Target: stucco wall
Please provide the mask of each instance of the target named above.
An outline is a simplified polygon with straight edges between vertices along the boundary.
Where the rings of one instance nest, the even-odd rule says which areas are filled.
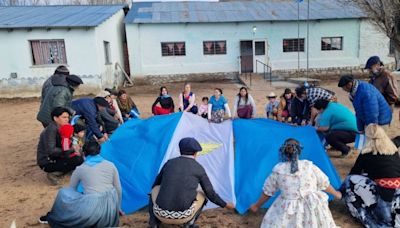
[[[284,53],[282,45],[283,39],[290,38],[297,38],[297,22],[250,22],[246,23],[208,23],[186,24],[127,24],[126,28],[131,69],[131,74],[135,76],[181,74],[196,73],[239,72],[240,40],[253,40],[266,39],[268,43],[267,53],[271,65],[274,70],[297,69],[297,52]],[[344,67],[351,66],[358,66],[365,61],[365,56],[372,52],[375,47],[363,47],[360,43],[361,36],[377,46],[383,46],[387,45],[388,40],[382,39],[382,35],[378,32],[366,33],[362,30],[368,23],[358,19],[324,20],[310,22],[309,63],[310,68]],[[161,43],[169,41],[186,41],[186,56],[166,57],[161,56]],[[207,40],[227,40],[227,55],[203,55],[202,43]],[[321,37],[343,36],[343,50],[337,51],[321,51]],[[306,23],[301,21],[300,30],[300,38],[306,38]],[[306,68],[306,52],[300,52],[301,68]],[[368,48],[368,52],[360,53],[359,47]],[[379,50],[386,55],[388,54],[389,48]],[[253,34],[253,26],[258,28]]]

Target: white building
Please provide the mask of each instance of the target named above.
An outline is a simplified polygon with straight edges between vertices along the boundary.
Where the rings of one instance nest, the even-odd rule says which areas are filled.
[[[114,64],[118,63],[124,68],[124,52],[125,32],[123,22],[125,14],[123,5],[115,5],[111,6],[37,6],[15,7],[0,7],[0,96],[5,97],[18,97],[37,96],[40,91],[43,81],[50,76],[58,65],[66,65],[71,73],[82,77],[84,84],[79,91],[84,93],[94,92],[104,86],[112,86],[117,82],[115,78],[116,68]]]
[[[298,53],[300,57],[300,68],[306,68],[307,50],[307,42],[309,45],[309,68],[325,68],[358,67],[364,64],[368,57],[372,55],[379,55],[385,63],[395,61],[389,54],[389,41],[383,33],[377,30],[359,9],[348,5],[345,7],[336,1],[326,0],[310,0],[309,40],[307,41],[307,1],[300,3],[300,39],[298,40],[297,2],[293,1],[201,2],[176,2],[134,3],[125,20],[131,73],[134,77],[200,74],[205,74],[249,72],[255,72],[257,66],[259,73],[263,67],[262,63],[268,64],[274,70],[285,70],[298,69]]]

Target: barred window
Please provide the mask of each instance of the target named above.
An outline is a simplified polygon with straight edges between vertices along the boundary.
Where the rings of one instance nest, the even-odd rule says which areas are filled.
[[[303,38],[299,38],[301,39],[283,39],[283,52],[304,52],[304,43],[305,39]]]
[[[31,46],[33,65],[37,65],[58,64],[65,64],[67,63],[65,47],[64,40],[31,40],[30,42]]]
[[[325,51],[332,50],[341,50],[343,49],[342,40],[343,42],[343,37],[325,37],[321,38],[321,50]]]
[[[265,55],[265,41],[256,41],[255,44],[255,55]]]
[[[161,45],[162,56],[185,56],[186,54],[185,46],[185,42],[162,42]]]
[[[204,41],[203,44],[203,54],[206,55],[210,55],[225,54],[227,53],[226,46],[226,41]]]

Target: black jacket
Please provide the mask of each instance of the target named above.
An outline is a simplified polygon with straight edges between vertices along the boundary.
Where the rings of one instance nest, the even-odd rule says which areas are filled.
[[[61,138],[59,134],[59,129],[57,124],[53,121],[41,132],[39,142],[37,149],[37,163],[39,166],[43,166],[49,163],[50,161],[62,156],[61,142]]]
[[[226,207],[226,202],[221,199],[219,195],[215,192],[211,183],[203,167],[193,158],[181,156],[170,160],[165,164],[156,179],[153,186],[160,185],[160,190],[156,202],[159,207],[165,210],[178,211],[183,211],[189,209],[196,197],[199,183],[207,198],[212,202],[222,207]]]
[[[109,108],[107,108],[100,111],[98,112],[97,121],[103,128],[103,132],[105,132],[109,134],[111,134],[117,129],[119,125],[119,121],[114,118],[116,112]]]
[[[172,111],[170,112],[174,112],[174,103],[172,98],[170,97],[164,98],[163,99],[160,95],[155,101],[152,106],[152,112],[154,115],[154,108],[157,104],[158,102],[163,109],[168,109]]]
[[[290,111],[290,115],[292,119],[292,123],[299,125],[301,125],[301,123],[303,120],[308,121],[310,118],[310,111],[309,104],[307,100],[302,101],[296,97],[292,100]]]

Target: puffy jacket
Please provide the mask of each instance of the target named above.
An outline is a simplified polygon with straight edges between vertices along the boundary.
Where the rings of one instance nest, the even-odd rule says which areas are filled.
[[[59,133],[57,124],[53,121],[51,121],[49,125],[44,129],[40,135],[39,143],[37,149],[37,163],[39,166],[43,166],[47,164],[52,160],[58,157],[62,157],[61,140]]]
[[[356,113],[357,123],[358,130],[364,131],[364,127],[372,123],[382,125],[386,125],[390,124],[392,117],[392,113],[390,108],[384,97],[382,95],[374,86],[366,82],[362,81],[358,81],[358,86],[353,99],[353,105]]]
[[[37,119],[45,126],[46,126],[52,121],[51,117],[51,113],[55,107],[64,107],[68,108],[72,113],[71,105],[74,89],[69,85],[64,77],[60,77],[56,76],[58,77],[53,77],[51,82],[52,84],[47,92],[41,105],[39,111],[37,115]]]
[[[373,85],[379,90],[384,97],[387,102],[391,105],[395,104],[398,99],[398,93],[397,82],[396,78],[392,73],[385,69],[383,69],[376,75],[372,75],[370,82]]]
[[[99,139],[103,137],[103,135],[100,130],[99,125],[97,121],[98,111],[98,109],[93,99],[91,98],[82,98],[80,99],[74,100],[72,103],[72,107],[75,112],[76,115],[80,115],[85,119],[88,129]]]

